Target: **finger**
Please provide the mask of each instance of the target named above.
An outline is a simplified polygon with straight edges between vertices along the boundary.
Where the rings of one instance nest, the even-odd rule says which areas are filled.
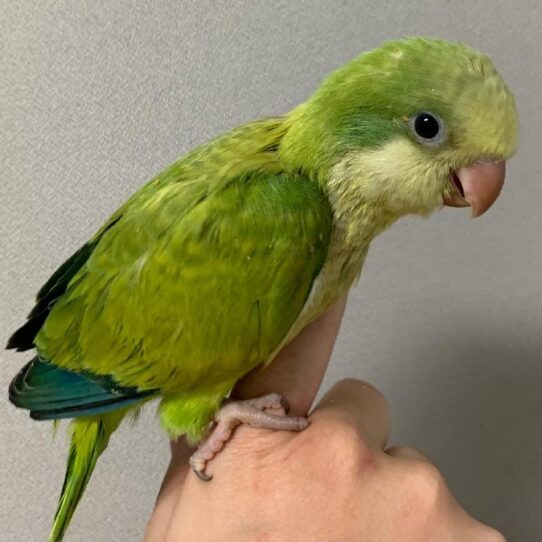
[[[416,449],[407,447],[399,446],[394,446],[386,449],[385,452],[388,456],[395,457],[417,460],[435,465],[434,461],[430,458],[424,453]]]
[[[188,471],[188,459],[193,451],[188,445],[185,438],[179,438],[178,440],[170,442],[171,458],[168,468],[157,497],[157,504],[164,500],[168,500],[172,494],[176,493],[181,486],[184,479]]]
[[[321,422],[338,421],[354,425],[361,433],[371,447],[382,449],[385,445],[389,436],[390,422],[388,405],[382,394],[375,388],[369,384],[355,379],[347,379],[338,382],[324,395],[311,415],[313,423]]]
[[[188,458],[191,452],[184,438],[171,443],[172,458],[158,494],[153,512],[147,526],[144,540],[164,540],[167,532],[170,521],[174,513],[183,485],[185,479],[188,473]]]
[[[256,369],[235,386],[232,396],[239,399],[256,397],[271,393],[279,393],[287,400],[290,406],[290,413],[295,416],[306,415],[312,404],[319,388],[330,359],[346,304],[346,297],[304,329],[294,340],[281,350],[270,365],[264,370]]]

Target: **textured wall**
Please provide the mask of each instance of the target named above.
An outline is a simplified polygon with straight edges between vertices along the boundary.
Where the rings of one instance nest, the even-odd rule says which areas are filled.
[[[82,243],[135,188],[194,144],[247,119],[284,112],[309,95],[324,74],[347,59],[385,39],[418,33],[463,40],[490,53],[517,96],[522,123],[520,152],[510,165],[507,187],[492,211],[478,221],[468,221],[466,212],[446,210],[428,220],[404,219],[374,244],[361,283],[353,293],[327,383],[347,374],[371,380],[385,392],[393,407],[394,441],[422,447],[435,458],[461,502],[475,515],[503,530],[512,541],[542,540],[542,428],[542,331],[542,187],[541,40],[542,10],[539,0],[366,2],[360,1],[172,1],[144,7],[141,2],[112,2],[99,9],[91,2],[0,2],[0,160],[1,271],[0,336],[3,342],[31,307],[32,296],[54,267]],[[131,541],[140,539],[167,461],[168,446],[149,410],[135,428],[122,428],[100,463],[68,536],[68,541]],[[0,421],[1,539],[12,542],[45,540],[64,471],[65,445],[63,430],[52,443],[48,424],[34,423],[3,400]],[[3,352],[0,376],[2,390],[27,357]]]

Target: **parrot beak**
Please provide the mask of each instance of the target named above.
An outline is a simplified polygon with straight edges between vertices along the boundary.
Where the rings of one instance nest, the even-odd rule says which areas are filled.
[[[459,207],[465,207],[470,206],[472,210],[472,218],[478,217],[488,210],[495,201],[499,195],[503,186],[505,178],[505,161],[492,162],[494,163],[480,162],[476,162],[470,166],[461,168],[451,173],[451,183],[455,188],[454,193],[450,196],[445,198],[444,204],[448,206]]]

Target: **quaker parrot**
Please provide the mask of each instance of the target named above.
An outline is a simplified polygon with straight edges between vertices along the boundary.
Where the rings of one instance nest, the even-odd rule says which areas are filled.
[[[285,115],[244,124],[192,150],[146,184],[123,204],[86,244],[57,269],[41,289],[26,323],[12,335],[7,346],[21,351],[36,348],[36,356],[18,373],[10,385],[9,399],[39,421],[73,418],[66,474],[49,541],[61,540],[99,457],[123,418],[153,399],[159,399],[160,424],[172,440],[182,435],[200,446],[191,459],[192,468],[204,480],[206,463],[226,438],[233,423],[247,422],[274,429],[302,430],[307,419],[272,414],[264,409],[280,405],[282,399],[275,394],[227,407],[213,433],[206,432],[235,383],[255,367],[264,366],[309,323],[347,293],[359,275],[371,240],[404,214],[428,215],[443,205],[471,207],[473,217],[483,214],[498,197],[505,178],[505,160],[515,153],[518,121],[513,97],[489,58],[459,43],[416,37],[389,42],[356,58],[329,75],[308,100]]]

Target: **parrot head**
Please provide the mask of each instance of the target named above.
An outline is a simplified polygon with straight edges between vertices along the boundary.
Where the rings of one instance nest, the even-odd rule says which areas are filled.
[[[489,208],[500,193],[505,178],[505,161],[515,152],[518,127],[517,114],[513,97],[489,58],[460,43],[415,37],[390,42],[351,61],[330,75],[310,99],[291,113],[281,150],[285,159],[302,168],[326,185],[333,197],[347,201],[373,203],[397,216],[414,213],[425,216],[443,205],[471,207],[473,216],[479,216]]]

